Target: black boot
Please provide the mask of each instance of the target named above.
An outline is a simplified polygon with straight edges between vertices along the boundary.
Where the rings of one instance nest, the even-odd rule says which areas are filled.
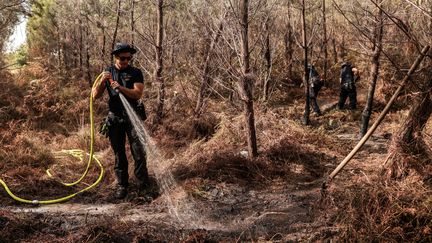
[[[115,194],[115,198],[118,199],[124,199],[126,196],[128,192],[127,189],[127,187],[119,185],[116,189]]]

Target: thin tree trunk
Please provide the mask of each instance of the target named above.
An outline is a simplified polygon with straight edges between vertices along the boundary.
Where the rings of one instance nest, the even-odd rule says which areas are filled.
[[[57,45],[58,55],[57,60],[58,70],[61,70],[62,66],[62,51],[63,53],[62,46],[62,42],[61,38],[60,31],[59,27],[56,26],[57,36]]]
[[[135,27],[134,11],[135,5],[135,0],[131,0],[131,25],[130,42],[133,46],[134,44]]]
[[[324,58],[323,79],[326,80],[327,80],[328,62],[328,43],[327,34],[326,15],[326,0],[322,0],[322,8],[323,34],[323,44]]]
[[[257,146],[255,124],[254,120],[253,97],[253,80],[250,73],[250,58],[248,38],[248,22],[249,0],[242,0],[240,5],[241,13],[241,32],[242,68],[242,77],[239,84],[239,93],[244,103],[244,111],[246,124],[247,128],[247,132],[248,152],[249,158],[253,158],[258,155]]]
[[[79,51],[78,49],[79,55],[79,69],[82,70],[83,70],[83,52],[84,47],[83,40],[83,34],[84,30],[83,29],[83,25],[82,20],[80,15],[78,22],[79,20]]]
[[[135,4],[135,0],[131,0],[131,8],[130,12],[131,18],[131,24],[130,28],[131,27],[130,39],[130,43],[133,47],[134,43],[135,27],[134,12]],[[133,61],[135,60],[131,60],[131,64],[133,65]]]
[[[293,32],[291,24],[291,1],[288,1],[288,17],[287,30],[285,38],[285,58],[288,65],[287,66],[287,74],[289,79],[292,79],[292,75],[293,63],[292,58],[293,60],[293,51],[294,53],[293,46],[293,41],[294,43],[293,36]]]
[[[162,48],[163,40],[163,30],[164,32],[163,25],[163,8],[164,0],[158,0],[157,13],[157,38],[155,47],[156,57],[156,66],[154,76],[155,81],[159,85],[157,105],[156,112],[155,124],[159,124],[163,118],[163,114],[165,95],[165,85],[164,80],[162,76],[163,66],[163,46]]]
[[[265,50],[264,57],[266,65],[266,75],[264,80],[263,91],[263,101],[267,101],[268,97],[270,78],[271,80],[271,70],[272,66],[271,55],[270,38],[269,21],[269,17],[267,17],[265,24]]]
[[[345,38],[345,36],[343,33],[342,38],[342,43],[340,45],[340,58],[343,60],[345,60],[346,56]]]
[[[101,54],[103,62],[106,64],[108,63],[107,61],[106,54],[107,56],[106,51],[106,33],[104,25],[102,28],[102,45]]]
[[[338,58],[337,47],[335,38],[332,38],[333,55],[334,60],[334,64],[338,63]]]
[[[303,121],[304,125],[309,125],[310,123],[310,99],[309,88],[309,84],[308,79],[309,81],[308,62],[308,51],[306,31],[305,9],[305,0],[302,0],[302,30],[303,44],[303,48],[304,54],[303,52],[304,62],[304,80],[303,78],[304,85],[304,89],[306,101],[305,102],[305,107]]]
[[[366,133],[368,128],[373,106],[374,95],[377,81],[379,73],[380,61],[379,61],[382,50],[383,26],[384,25],[383,20],[383,13],[381,9],[382,8],[378,8],[377,21],[375,28],[374,37],[374,47],[372,59],[372,63],[370,81],[368,92],[366,105],[363,111],[362,118],[362,124],[360,132],[360,136],[363,137]],[[381,1],[378,1],[377,4],[381,4]]]
[[[223,17],[218,26],[218,28],[214,36],[211,41],[210,45],[206,54],[206,56],[203,69],[203,75],[201,79],[200,91],[199,92],[197,102],[195,109],[195,116],[198,117],[201,115],[203,106],[204,105],[206,92],[210,86],[211,80],[209,76],[210,68],[210,58],[214,48],[220,37],[223,29],[223,25],[224,17]]]
[[[93,82],[91,74],[90,61],[90,27],[89,22],[87,17],[86,32],[86,42],[85,40],[86,46],[85,48],[86,52],[86,63],[87,79],[89,83],[90,87],[92,86]]]
[[[119,23],[120,17],[121,4],[121,0],[118,0],[117,11],[116,16],[117,14],[116,19],[116,23],[114,31],[113,36],[111,47],[111,50],[113,50],[117,39],[117,35]]]

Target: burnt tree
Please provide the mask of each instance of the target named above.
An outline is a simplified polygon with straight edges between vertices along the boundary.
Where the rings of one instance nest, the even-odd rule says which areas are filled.
[[[362,123],[360,132],[360,136],[363,137],[366,133],[368,128],[371,115],[373,107],[373,103],[376,85],[378,79],[380,64],[380,58],[382,51],[382,44],[384,23],[383,18],[383,12],[381,8],[377,8],[378,12],[376,17],[377,21],[375,26],[374,33],[373,53],[371,62],[372,62],[370,77],[370,81],[367,96],[367,102],[362,114]],[[382,1],[380,0],[376,3],[380,5]]]
[[[424,176],[430,176],[431,171],[425,170],[426,165],[431,165],[432,159],[432,154],[429,147],[423,139],[423,131],[432,113],[432,98],[431,100],[432,78],[420,85],[421,92],[418,91],[414,99],[413,105],[409,112],[407,117],[393,139],[390,148],[390,152],[386,162],[385,172],[388,178],[394,179],[398,178],[402,178],[408,175],[410,169],[413,169]],[[430,78],[431,73],[429,73]]]
[[[159,124],[163,118],[163,114],[165,95],[165,83],[162,75],[163,69],[163,40],[164,24],[163,19],[164,15],[163,10],[164,0],[158,0],[157,7],[157,34],[156,45],[154,46],[155,50],[156,58],[156,65],[154,73],[154,79],[158,86],[158,92],[156,112],[155,124]]]
[[[265,63],[265,74],[263,88],[263,98],[262,96],[263,101],[267,101],[269,93],[269,88],[271,79],[272,61],[271,51],[270,40],[270,13],[267,13],[266,20],[265,18],[264,25],[264,55],[263,55]]]
[[[305,100],[305,108],[304,112],[303,121],[304,125],[309,125],[310,123],[310,103],[309,82],[308,61],[308,46],[306,34],[307,28],[306,30],[305,7],[305,0],[302,0],[302,4],[301,8],[302,14],[301,13],[302,23],[302,31],[303,47],[304,69],[304,73],[303,80],[304,84]]]
[[[116,22],[114,31],[111,45],[111,50],[113,50],[116,42],[118,29],[119,25],[119,23],[121,12],[120,14],[121,10],[121,0],[118,0],[116,16]]]
[[[323,50],[324,54],[323,67],[323,78],[326,82],[327,79],[328,63],[328,39],[327,34],[326,15],[326,3],[325,5],[326,0],[322,0],[322,15],[323,33]]]
[[[287,7],[288,11],[287,18],[287,23],[285,37],[284,43],[285,45],[285,53],[284,51],[285,56],[285,60],[287,64],[287,76],[289,80],[292,80],[293,60],[294,49],[293,46],[294,40],[294,36],[293,29],[291,23],[292,18],[291,7],[291,1],[288,1],[288,5]]]
[[[239,93],[242,100],[244,104],[244,112],[247,130],[248,153],[250,158],[256,157],[258,154],[257,149],[257,145],[255,125],[253,102],[253,79],[251,74],[250,65],[250,57],[248,37],[248,22],[249,0],[242,0],[240,5],[241,31],[241,49],[242,71],[242,76],[238,85]]]

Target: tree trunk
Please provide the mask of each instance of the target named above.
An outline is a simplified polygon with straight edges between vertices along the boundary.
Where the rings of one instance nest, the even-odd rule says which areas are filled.
[[[390,151],[386,165],[385,170],[387,177],[393,179],[402,178],[408,175],[410,168],[414,169],[421,174],[428,173],[428,171],[424,169],[427,164],[431,165],[432,159],[431,151],[423,139],[422,132],[432,112],[432,102],[431,98],[432,80],[428,80],[423,86],[415,99],[407,117],[393,139],[392,143],[389,150]],[[427,177],[431,175],[423,175]]]
[[[113,50],[117,39],[117,35],[119,23],[120,17],[121,4],[121,0],[118,0],[117,11],[116,16],[117,14],[116,19],[116,23],[114,31],[113,36],[111,47],[111,50]]]
[[[308,79],[309,81],[308,62],[308,47],[306,34],[307,28],[306,30],[305,9],[305,0],[302,0],[302,28],[303,46],[304,54],[303,52],[304,62],[304,79],[303,77],[304,87],[305,97],[306,99],[303,120],[304,125],[309,125],[310,123],[310,99],[309,88],[309,84]]]
[[[241,42],[242,58],[242,77],[239,84],[239,93],[241,98],[244,103],[244,111],[247,129],[247,133],[248,151],[249,158],[253,158],[258,155],[257,148],[256,134],[254,118],[253,99],[253,80],[252,76],[250,72],[250,58],[248,38],[248,20],[249,0],[242,0],[240,5],[241,13]]]
[[[83,40],[83,34],[84,30],[83,29],[83,25],[81,17],[79,17],[79,36],[79,51],[78,49],[79,55],[79,68],[82,72],[83,68],[83,52],[84,47]]]
[[[326,16],[326,0],[322,0],[322,8],[323,34],[323,44],[324,60],[323,74],[323,78],[326,82],[327,79],[328,63],[328,42],[327,35]]]
[[[339,47],[340,47],[340,57],[344,62],[346,58],[347,53],[346,55],[346,49],[345,45],[346,47],[345,40],[345,36],[346,35],[342,34],[342,42]]]
[[[130,41],[131,45],[134,45],[135,26],[134,12],[135,4],[135,0],[131,0],[131,8],[130,12],[131,18],[131,24],[130,28],[131,26]]]
[[[333,60],[334,64],[336,64],[338,63],[338,58],[337,47],[335,38],[332,38],[333,55],[334,60],[334,62]]]
[[[106,52],[106,33],[104,25],[102,28],[102,46],[101,53],[102,59],[104,63],[104,64],[108,64],[106,56],[107,55]]]
[[[263,101],[267,101],[268,97],[269,87],[271,76],[272,63],[271,56],[270,38],[269,21],[269,16],[268,16],[265,22],[265,48],[264,57],[266,65],[266,71],[265,69],[266,74],[264,79],[263,92]]]
[[[210,69],[210,58],[214,48],[220,37],[223,29],[223,25],[224,17],[223,17],[220,22],[217,30],[214,37],[212,39],[210,45],[206,54],[206,56],[203,69],[203,75],[201,79],[200,91],[199,92],[197,102],[195,109],[195,115],[197,118],[201,115],[203,106],[204,105],[206,92],[210,86],[211,83],[209,75]]]
[[[92,87],[93,82],[91,74],[90,61],[90,27],[88,19],[87,18],[86,31],[86,39],[85,43],[86,43],[85,49],[86,53],[86,63],[87,79],[89,83],[90,87]]]
[[[363,137],[366,133],[368,128],[373,106],[374,95],[377,81],[379,73],[380,61],[379,61],[382,50],[383,26],[384,26],[383,19],[383,12],[381,8],[378,8],[377,21],[375,28],[374,37],[374,47],[372,59],[372,63],[370,81],[368,92],[366,105],[363,111],[362,118],[362,124],[360,132],[360,136]],[[381,4],[381,1],[378,1],[377,4]]]
[[[134,12],[135,4],[135,0],[131,0],[131,8],[130,12],[131,18],[131,26],[130,39],[130,43],[133,47],[134,43],[135,27]],[[135,60],[131,60],[131,65],[133,65],[133,61]]]
[[[163,66],[163,46],[162,48],[163,40],[163,34],[164,30],[163,21],[163,8],[164,0],[158,0],[157,13],[157,38],[155,47],[156,57],[156,66],[154,76],[155,81],[158,85],[158,92],[156,113],[156,117],[154,123],[159,125],[164,115],[163,113],[165,96],[165,85],[164,80],[162,76]]]
[[[285,57],[287,64],[287,73],[288,79],[292,79],[292,75],[293,61],[292,62],[293,56],[293,51],[294,53],[293,46],[294,41],[293,34],[293,30],[291,24],[291,1],[288,1],[288,7],[287,5],[288,11],[288,16],[287,31],[285,37]]]
[[[61,38],[60,31],[59,27],[56,27],[57,37],[57,53],[58,51],[57,62],[58,70],[60,70],[61,72],[62,66],[62,53],[63,51],[62,46],[62,42]]]

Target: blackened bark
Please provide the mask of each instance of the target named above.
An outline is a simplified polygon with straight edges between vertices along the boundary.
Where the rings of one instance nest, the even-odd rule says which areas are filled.
[[[302,0],[302,31],[303,43],[304,71],[304,75],[303,77],[305,97],[306,98],[305,105],[303,120],[304,125],[309,125],[310,123],[310,99],[309,88],[309,84],[308,79],[309,81],[308,62],[308,50],[306,32],[305,8],[305,0]]]
[[[164,114],[163,111],[164,107],[165,95],[165,84],[164,79],[162,75],[163,69],[163,36],[164,29],[163,23],[163,19],[164,15],[163,10],[164,0],[158,0],[157,13],[157,38],[155,47],[156,57],[156,66],[154,75],[155,81],[159,87],[158,91],[157,104],[156,113],[155,124],[160,124]]]
[[[254,119],[253,96],[253,80],[250,73],[250,59],[248,37],[248,20],[249,0],[242,0],[241,3],[241,44],[242,52],[242,77],[239,84],[239,92],[242,99],[244,103],[244,108],[247,131],[248,153],[250,158],[254,158],[258,155],[257,146],[255,124]]]
[[[131,29],[130,36],[130,43],[133,47],[134,43],[135,37],[135,21],[134,16],[135,0],[131,0],[131,6],[130,15],[131,19],[130,25]],[[131,60],[131,65],[133,65],[134,60]]]
[[[322,0],[322,8],[323,34],[323,46],[324,58],[323,79],[326,80],[327,80],[328,62],[328,42],[327,35],[326,16],[326,6],[325,1],[327,0]]]
[[[382,50],[383,26],[384,26],[383,19],[383,13],[381,9],[382,8],[378,8],[377,21],[375,28],[374,39],[374,47],[372,59],[372,63],[370,81],[367,97],[366,105],[363,111],[362,118],[362,124],[360,132],[360,136],[363,137],[366,133],[368,128],[373,106],[374,95],[377,81],[379,73],[380,61],[379,61]],[[381,0],[376,3],[381,4]]]
[[[83,70],[83,51],[84,47],[83,40],[83,31],[84,33],[83,27],[83,23],[80,15],[78,22],[79,20],[79,51],[78,49],[79,55],[79,69],[82,70]]]
[[[112,42],[111,46],[111,50],[113,50],[116,42],[118,29],[120,17],[121,4],[121,0],[118,0],[116,21],[115,29],[114,30]]]
[[[268,98],[269,86],[271,77],[271,73],[272,63],[271,56],[270,37],[269,22],[269,18],[268,16],[265,22],[265,48],[264,57],[266,65],[266,75],[264,79],[263,92],[263,99],[265,102]]]
[[[86,71],[87,79],[89,83],[90,87],[92,87],[93,82],[91,73],[90,62],[90,27],[88,18],[87,17],[86,30],[86,39],[85,43],[86,61]]]
[[[294,53],[293,44],[294,43],[293,30],[291,24],[291,1],[288,1],[288,7],[287,5],[288,11],[288,16],[287,25],[286,29],[287,31],[285,35],[285,57],[287,65],[287,75],[288,79],[292,79],[293,59],[293,51]]]
[[[334,61],[333,59],[334,64],[338,63],[338,59],[337,46],[335,38],[332,38],[333,55]]]
[[[135,4],[135,0],[131,0],[131,8],[130,12],[131,18],[131,25],[130,42],[133,46],[134,45],[135,25],[134,12]]]

